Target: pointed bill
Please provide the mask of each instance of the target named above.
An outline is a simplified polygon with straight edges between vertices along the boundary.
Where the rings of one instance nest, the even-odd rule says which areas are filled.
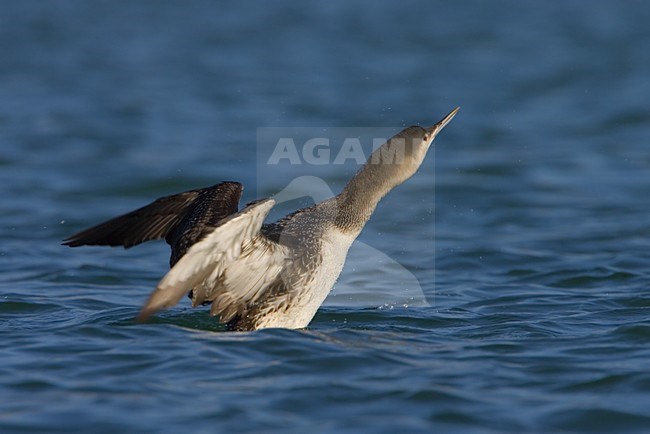
[[[453,110],[440,121],[434,125],[424,129],[434,137],[452,120],[457,113],[461,107],[457,107]]]

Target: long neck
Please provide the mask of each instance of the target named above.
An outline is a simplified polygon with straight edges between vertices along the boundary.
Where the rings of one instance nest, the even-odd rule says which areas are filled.
[[[394,165],[380,164],[373,162],[371,157],[368,161],[356,174],[336,198],[338,211],[336,221],[337,226],[346,231],[360,232],[374,211],[380,200],[393,188],[402,182],[400,178],[399,167]]]

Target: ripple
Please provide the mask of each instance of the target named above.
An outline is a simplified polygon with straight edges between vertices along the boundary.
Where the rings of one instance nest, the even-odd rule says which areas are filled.
[[[35,303],[16,301],[2,301],[0,304],[0,315],[21,315],[38,314],[50,312],[58,309],[62,306],[56,304],[48,303]]]
[[[633,412],[620,411],[603,408],[575,408],[577,409],[564,410],[548,416],[548,420],[549,426],[555,429],[562,430],[584,432],[641,432],[645,430],[650,423],[650,417],[644,414],[637,414]]]

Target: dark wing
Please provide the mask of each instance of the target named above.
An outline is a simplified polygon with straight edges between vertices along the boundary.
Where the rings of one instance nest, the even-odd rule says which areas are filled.
[[[200,190],[197,198],[187,207],[184,215],[176,225],[172,227],[165,236],[165,240],[171,246],[172,252],[170,260],[171,267],[186,253],[188,249],[216,228],[223,219],[237,213],[239,202],[243,189],[240,183],[225,182],[209,188]]]
[[[146,241],[164,238],[171,244],[177,237],[171,240],[167,237],[195,210],[197,202],[201,203],[203,210],[211,210],[204,200],[200,200],[207,197],[218,198],[215,203],[217,210],[212,209],[212,218],[237,212],[238,204],[243,189],[240,183],[232,182],[224,182],[208,188],[193,190],[160,198],[148,205],[85,230],[69,237],[64,240],[63,244],[73,247],[88,245],[122,246],[128,248]]]

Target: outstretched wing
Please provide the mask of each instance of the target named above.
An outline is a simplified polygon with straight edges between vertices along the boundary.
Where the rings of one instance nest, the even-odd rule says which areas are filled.
[[[208,277],[221,275],[227,266],[240,256],[243,247],[258,237],[264,220],[275,203],[273,199],[266,199],[254,203],[246,207],[242,211],[223,220],[212,231],[190,247],[160,282],[141,311],[139,319],[144,320],[157,311],[175,305],[191,288],[200,287]]]
[[[63,244],[72,247],[87,245],[99,245],[131,247],[146,241],[165,238],[200,205],[199,211],[204,214],[209,211],[213,218],[208,223],[213,224],[218,220],[236,212],[243,188],[238,182],[224,182],[207,188],[194,190],[160,198],[148,205],[126,214],[112,219],[71,236],[65,239]],[[198,235],[190,241],[196,243]],[[172,242],[177,240],[167,240],[173,246]]]

